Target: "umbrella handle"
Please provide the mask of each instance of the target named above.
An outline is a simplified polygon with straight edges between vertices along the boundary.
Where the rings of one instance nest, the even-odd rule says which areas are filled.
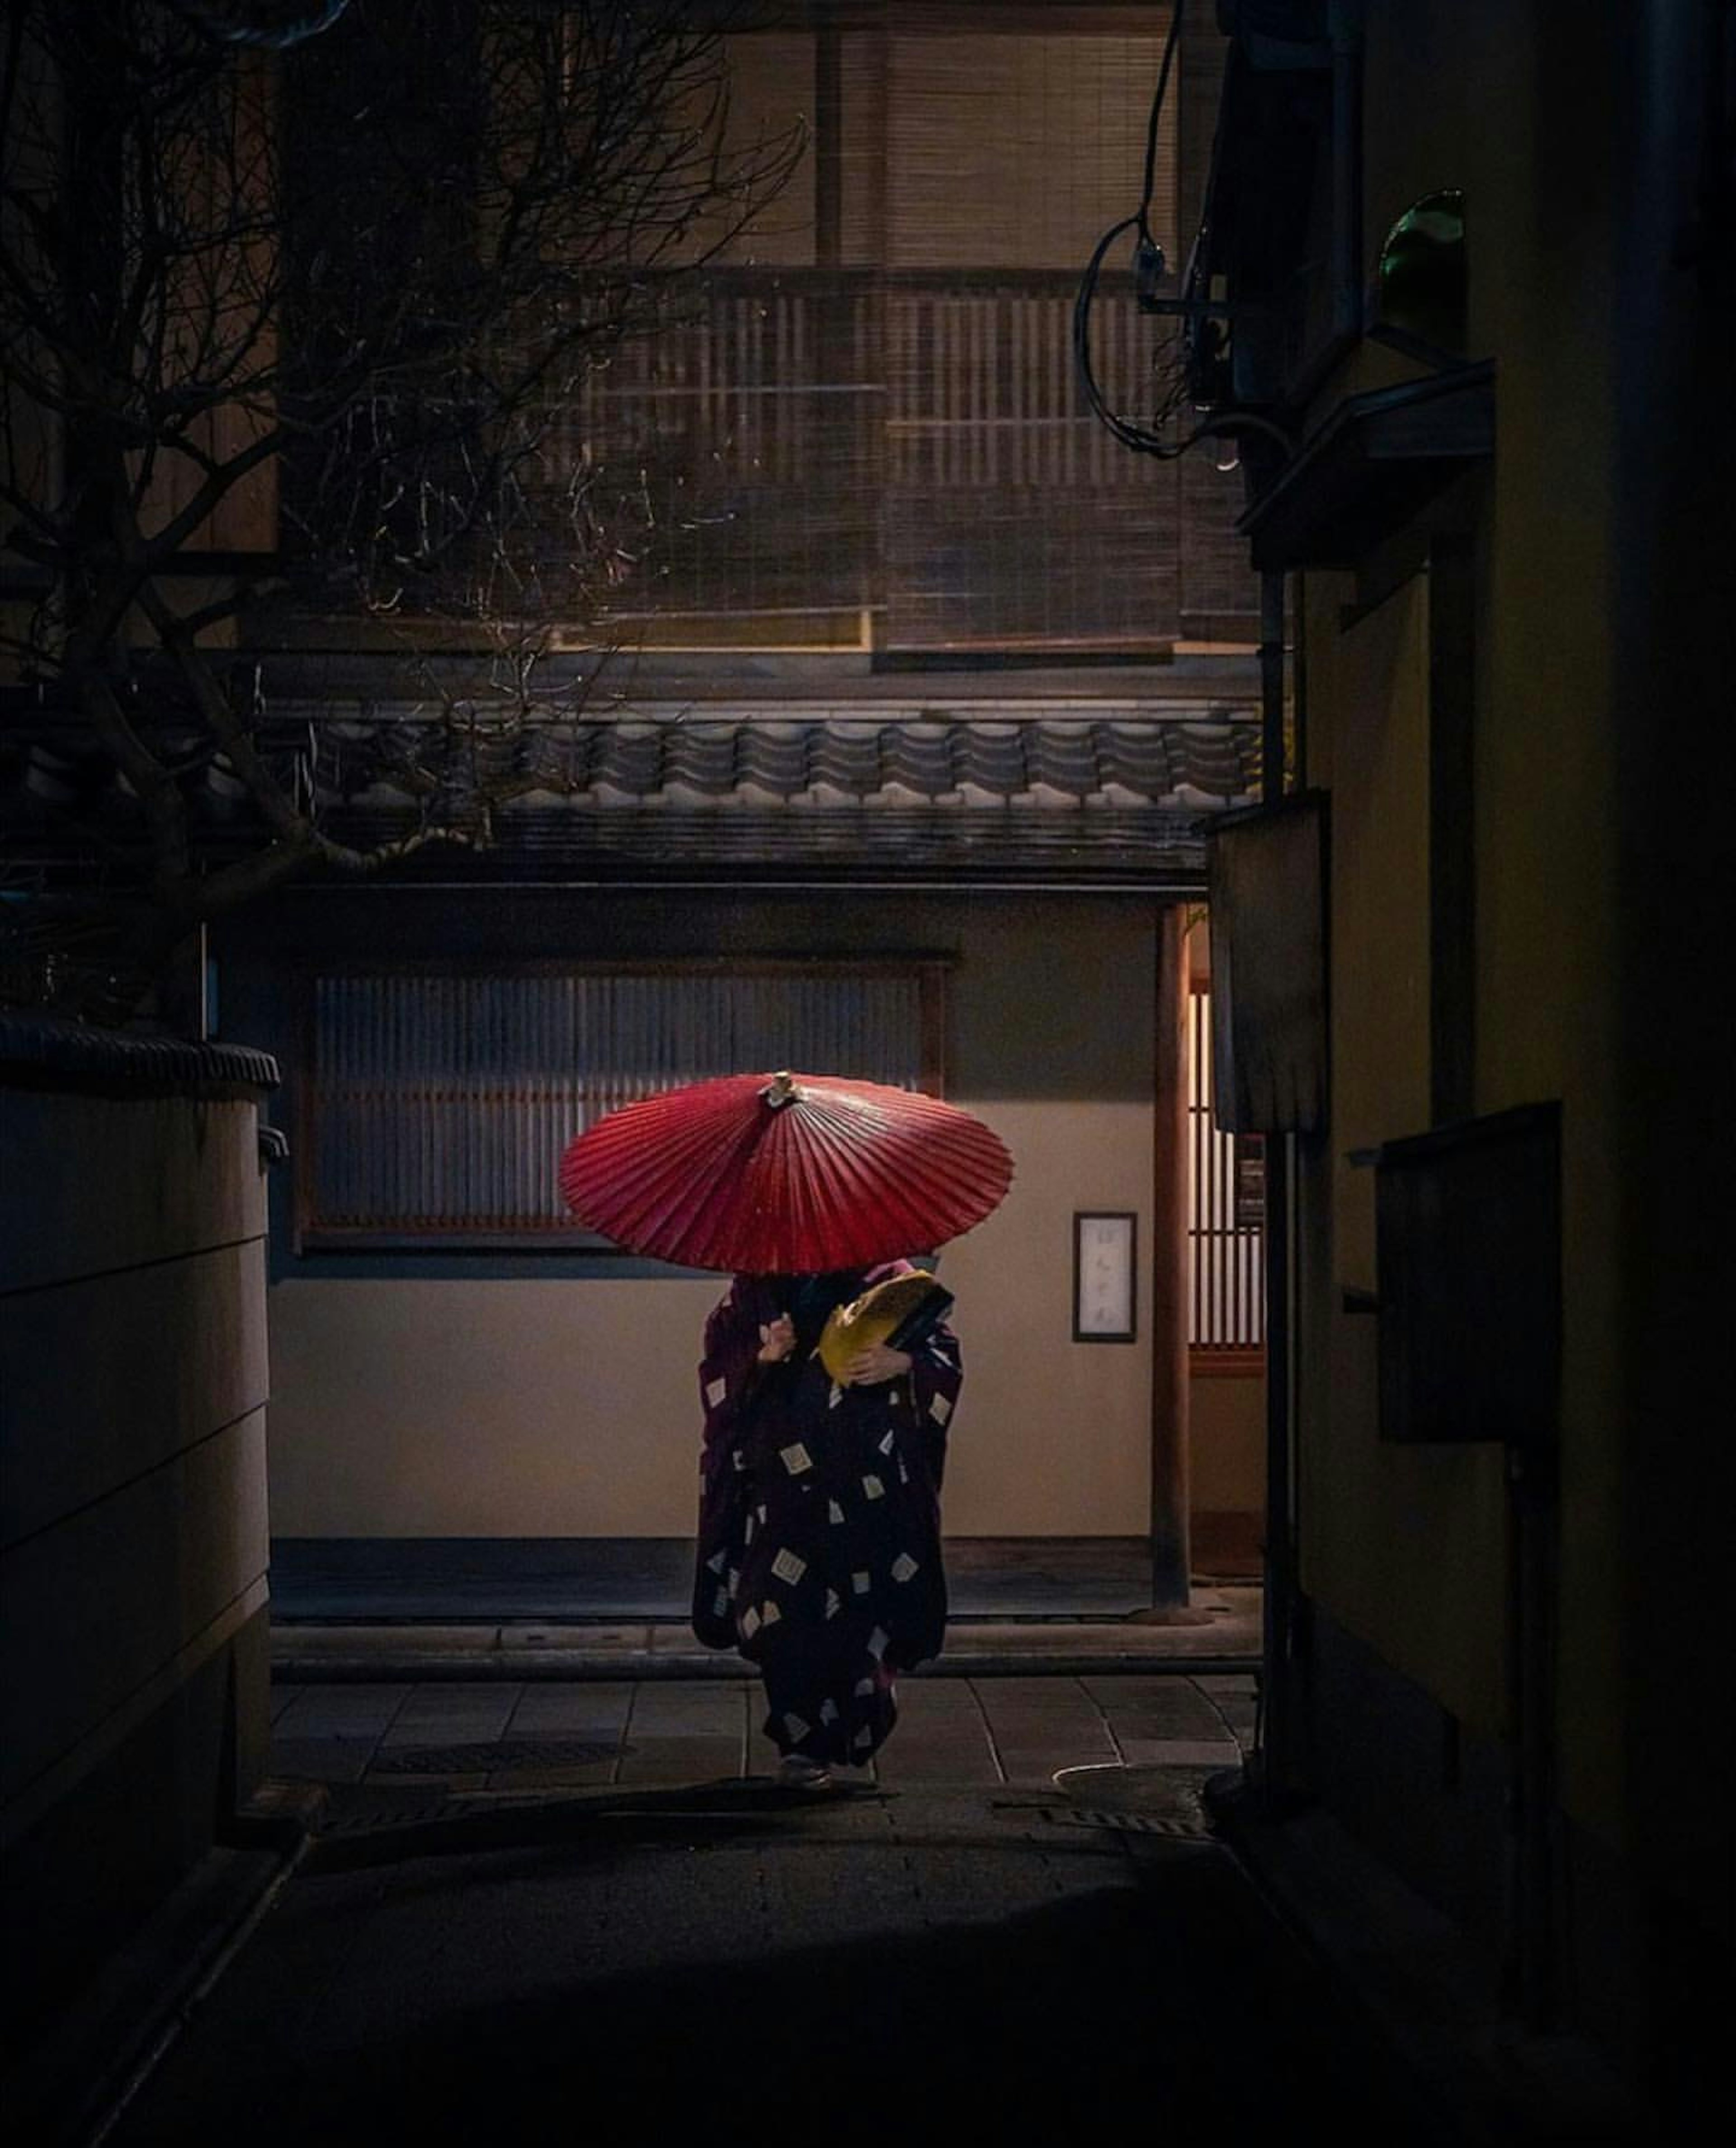
[[[760,1092],[764,1100],[773,1111],[785,1107],[800,1099],[801,1092],[796,1087],[792,1074],[786,1069],[775,1074],[770,1085]]]

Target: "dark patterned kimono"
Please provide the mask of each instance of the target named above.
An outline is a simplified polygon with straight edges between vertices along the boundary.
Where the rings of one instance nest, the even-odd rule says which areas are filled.
[[[707,1322],[700,1382],[705,1416],[693,1627],[705,1646],[738,1649],[762,1674],[770,1709],[764,1729],[781,1752],[826,1763],[862,1764],[883,1744],[896,1719],[895,1674],[940,1652],[947,1615],[939,1510],[948,1427],[962,1380],[958,1343],[945,1326],[911,1347],[911,1373],[878,1386],[837,1386],[813,1353],[830,1311],[911,1265],[900,1261],[868,1270],[805,1277],[739,1277]],[[760,1365],[761,1328],[787,1312],[796,1327],[796,1348],[782,1363]]]

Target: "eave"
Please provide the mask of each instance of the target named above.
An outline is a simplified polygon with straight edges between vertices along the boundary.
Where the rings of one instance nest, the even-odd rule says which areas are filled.
[[[1351,565],[1412,519],[1431,498],[1464,471],[1493,455],[1495,441],[1494,364],[1487,361],[1345,399],[1292,459],[1272,485],[1242,516],[1237,526],[1251,541],[1252,564],[1258,571]]]

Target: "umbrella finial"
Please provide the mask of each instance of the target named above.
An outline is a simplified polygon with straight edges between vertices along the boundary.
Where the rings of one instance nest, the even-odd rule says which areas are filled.
[[[783,1070],[775,1074],[770,1085],[760,1092],[761,1097],[772,1109],[776,1110],[799,1100],[801,1093],[795,1085],[793,1076],[790,1071]]]

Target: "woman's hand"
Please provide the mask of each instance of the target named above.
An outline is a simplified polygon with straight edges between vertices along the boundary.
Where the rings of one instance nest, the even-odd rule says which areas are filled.
[[[795,1349],[796,1339],[793,1320],[786,1314],[780,1314],[772,1322],[760,1325],[761,1346],[758,1353],[758,1362],[763,1364],[779,1363],[788,1358]]]
[[[913,1360],[909,1354],[881,1343],[865,1348],[851,1358],[845,1369],[845,1385],[869,1385],[884,1383],[910,1372]]]

